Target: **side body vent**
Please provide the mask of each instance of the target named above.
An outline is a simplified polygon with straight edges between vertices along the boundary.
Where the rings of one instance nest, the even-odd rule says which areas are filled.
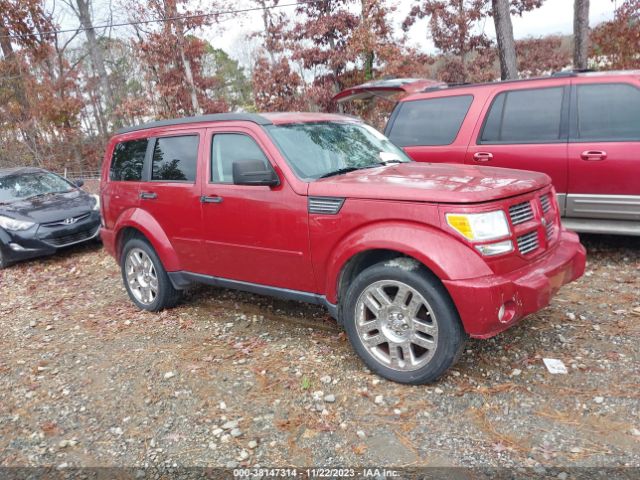
[[[314,214],[336,215],[340,210],[345,200],[344,198],[332,197],[308,197],[308,212]]]

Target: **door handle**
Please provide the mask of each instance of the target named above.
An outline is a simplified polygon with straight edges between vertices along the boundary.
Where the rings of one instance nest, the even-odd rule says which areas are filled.
[[[493,154],[489,152],[476,152],[473,156],[474,160],[478,162],[485,162],[489,161],[493,159]]]
[[[605,151],[589,150],[588,150],[583,152],[582,151],[581,156],[582,160],[589,161],[599,161],[604,160],[607,158],[607,154]]]
[[[156,199],[157,197],[157,193],[153,192],[140,192],[139,197],[139,198],[144,199]]]
[[[200,197],[201,203],[222,203],[223,199],[222,197],[218,196],[202,196]]]

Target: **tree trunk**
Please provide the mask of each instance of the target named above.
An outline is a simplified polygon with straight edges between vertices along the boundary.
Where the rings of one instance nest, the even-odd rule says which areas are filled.
[[[573,59],[574,69],[588,69],[588,50],[589,28],[589,0],[574,0],[574,52]]]
[[[271,28],[272,30],[272,21],[270,11],[267,7],[265,0],[255,0],[262,9],[262,16],[265,35],[265,41],[264,46],[270,58],[271,63],[272,67],[276,63],[275,56],[273,49],[273,45],[271,40],[268,36],[272,35]]]
[[[501,72],[501,80],[518,79],[517,63],[515,45],[513,30],[510,14],[510,4],[509,0],[492,0],[492,7],[496,33]]]
[[[197,96],[197,88],[195,84],[191,63],[187,57],[185,52],[184,45],[185,41],[184,36],[184,29],[182,21],[177,19],[167,25],[171,29],[171,23],[173,23],[175,27],[175,31],[177,47],[181,62],[185,75],[190,95],[192,110],[192,115],[199,115],[202,113]],[[178,12],[175,0],[165,0],[165,14],[167,18],[173,18],[178,17]]]
[[[364,60],[364,64],[365,80],[369,81],[373,79],[373,72],[375,60],[376,55],[374,49],[369,49],[363,52]],[[368,34],[372,34],[369,23],[369,16],[370,10],[368,0],[361,0],[361,12],[360,19],[363,26],[363,30]]]
[[[188,59],[185,54],[184,45],[184,38],[181,25],[177,27],[178,33],[178,48],[185,73],[187,83],[189,87],[192,107],[194,115],[200,115],[202,113],[197,96],[197,91],[194,80],[190,61]]]
[[[78,18],[85,31],[89,53],[94,70],[98,77],[101,92],[104,97],[107,108],[107,117],[113,114],[113,96],[106,69],[103,55],[97,39],[94,27],[93,28],[90,8],[91,0],[76,0]],[[100,122],[105,125],[109,122],[103,117]],[[102,115],[102,109],[100,109],[100,115]]]

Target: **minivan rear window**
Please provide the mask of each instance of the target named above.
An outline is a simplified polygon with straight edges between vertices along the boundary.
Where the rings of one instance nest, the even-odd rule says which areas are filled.
[[[401,103],[388,135],[391,141],[400,146],[429,146],[448,145],[454,142],[473,99],[473,95],[461,95],[438,98],[409,101]]]
[[[484,124],[479,143],[484,144],[509,143],[539,143],[556,142],[560,140],[561,116],[564,91],[564,87],[514,90],[501,93],[494,99]]]
[[[110,180],[115,181],[141,181],[145,157],[148,143],[148,139],[139,139],[117,143],[115,146],[110,167]]]
[[[198,135],[189,135],[187,136],[181,136],[163,137],[157,138],[153,151],[152,162],[152,174],[151,179],[154,181],[160,181],[195,182],[198,151]]]

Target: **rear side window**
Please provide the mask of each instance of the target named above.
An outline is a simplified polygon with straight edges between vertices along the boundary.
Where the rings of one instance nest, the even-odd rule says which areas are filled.
[[[471,104],[473,99],[472,95],[457,96],[402,102],[388,137],[398,146],[428,146],[449,145],[454,141]]]
[[[152,172],[151,179],[154,181],[162,181],[195,182],[196,176],[198,149],[198,135],[163,137],[157,138],[154,148],[152,159]]]
[[[555,87],[540,89],[516,90],[500,93],[493,101],[486,119],[480,138],[480,143],[539,143],[556,142],[561,139],[561,119],[564,91],[564,87]]]
[[[628,84],[590,84],[588,85],[578,85],[576,94],[577,102],[577,131],[575,137],[581,141],[613,141],[640,140],[640,90]]]
[[[148,139],[141,139],[117,143],[114,149],[110,169],[110,180],[115,181],[141,181],[144,162],[148,143]]]
[[[242,134],[216,134],[213,138],[212,144],[211,165],[211,183],[233,183],[233,163],[252,161],[262,161],[267,167],[269,163],[264,153],[255,141],[249,136]]]

